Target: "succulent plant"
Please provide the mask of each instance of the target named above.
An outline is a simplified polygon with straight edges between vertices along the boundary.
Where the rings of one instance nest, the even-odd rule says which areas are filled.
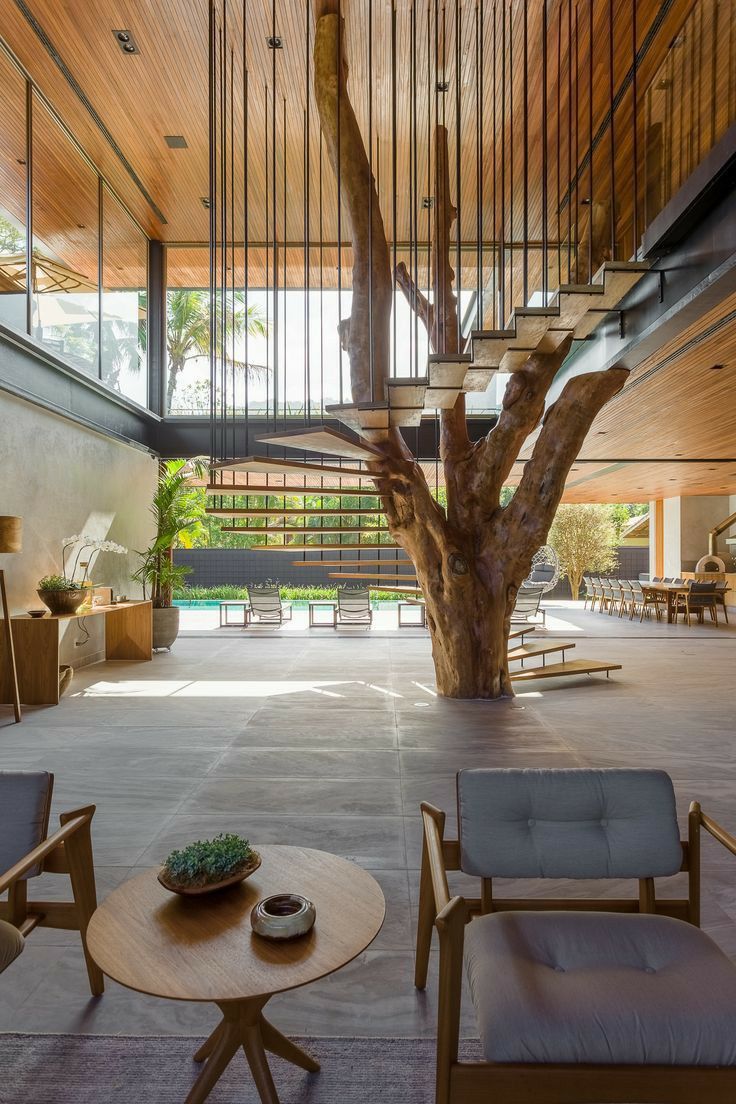
[[[81,584],[68,579],[61,575],[51,575],[41,579],[38,584],[38,590],[43,591],[81,590]]]
[[[249,865],[254,855],[248,840],[231,833],[221,833],[212,840],[196,841],[181,849],[172,851],[166,859],[162,873],[168,882],[175,885],[196,887],[219,882],[235,875]]]

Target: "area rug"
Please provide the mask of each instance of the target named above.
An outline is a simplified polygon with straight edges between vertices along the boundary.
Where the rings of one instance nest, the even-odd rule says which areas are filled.
[[[191,1058],[202,1039],[178,1036],[170,1037],[50,1035],[0,1034],[0,1101],[4,1104],[131,1104],[183,1104],[200,1068]],[[433,1104],[435,1043],[432,1039],[303,1038],[294,1040],[320,1060],[322,1071],[311,1075],[275,1057],[268,1057],[282,1104]],[[213,1104],[260,1104],[243,1056],[237,1055],[207,1101]],[[478,1042],[463,1042],[460,1056],[471,1059],[480,1057]]]

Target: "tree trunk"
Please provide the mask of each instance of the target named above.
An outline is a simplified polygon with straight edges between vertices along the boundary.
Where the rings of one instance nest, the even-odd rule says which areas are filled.
[[[453,409],[440,411],[440,451],[447,491],[446,513],[432,496],[425,477],[397,429],[371,433],[371,443],[383,454],[367,464],[382,498],[390,534],[411,558],[425,600],[438,692],[446,697],[491,699],[513,695],[507,657],[510,620],[518,589],[529,573],[532,557],[545,540],[563,491],[566,478],[596,413],[623,385],[628,373],[622,368],[572,378],[554,404],[545,412],[545,396],[571,345],[571,335],[553,352],[534,352],[509,380],[497,426],[480,442],[469,441],[462,393]],[[353,291],[350,322],[340,322],[340,336],[349,355],[353,402],[384,398],[382,384],[388,373],[392,287],[388,246],[363,140],[349,100],[341,12],[350,1],[314,0],[317,20],[314,51],[315,95],[328,156],[340,181],[340,196],[351,231],[353,255]],[[447,133],[440,125],[435,130],[435,193],[432,253],[432,302],[415,286],[405,265],[398,265],[394,278],[427,330],[433,352],[462,352],[453,272],[449,259],[456,211],[451,201]],[[505,507],[500,506],[501,491],[528,436],[542,425],[513,500]],[[591,226],[593,263],[600,260],[596,255],[599,219]]]

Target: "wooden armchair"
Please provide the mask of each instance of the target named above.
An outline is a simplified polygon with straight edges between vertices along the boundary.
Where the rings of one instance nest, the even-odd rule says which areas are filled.
[[[91,823],[96,806],[86,806],[60,815],[60,827],[51,837],[47,835],[54,775],[44,772],[0,772],[0,869],[5,868],[5,873],[0,874],[0,895],[8,894],[7,902],[0,903],[0,922],[11,926],[20,935],[15,940],[15,953],[6,961],[5,966],[22,951],[24,938],[38,926],[80,931],[91,991],[96,997],[104,991],[104,976],[87,951],[86,932],[89,921],[97,906],[91,835]],[[28,880],[43,873],[67,874],[71,882],[73,901],[28,900]],[[4,928],[10,948],[13,935]]]
[[[421,805],[424,830],[415,984],[425,988],[433,927],[438,929],[440,946],[436,1100],[438,1104],[613,1104],[636,1100],[642,1104],[725,1104],[736,1099],[736,965],[698,928],[700,907],[700,834],[703,827],[734,855],[736,841],[692,803],[687,843],[679,840],[672,783],[664,772],[605,770],[471,770],[458,773],[458,840],[444,839],[445,814],[430,805]],[[492,878],[635,878],[639,896],[620,899],[499,898],[494,892]],[[458,1059],[462,973],[465,962],[485,1059],[469,1062]],[[450,895],[447,873],[453,869],[481,877],[481,897],[472,900]],[[682,871],[688,871],[687,899],[656,899],[654,879]]]

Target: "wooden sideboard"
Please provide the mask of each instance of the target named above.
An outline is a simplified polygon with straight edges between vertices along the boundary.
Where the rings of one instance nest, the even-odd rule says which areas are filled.
[[[54,705],[59,703],[59,671],[60,623],[78,618],[104,617],[105,655],[107,660],[148,661],[152,660],[152,605],[150,601],[130,601],[107,606],[97,606],[74,614],[59,616],[48,614],[42,618],[32,618],[26,615],[11,618],[11,622],[21,702],[27,705]],[[0,703],[12,703],[11,674],[4,640],[0,640]]]

